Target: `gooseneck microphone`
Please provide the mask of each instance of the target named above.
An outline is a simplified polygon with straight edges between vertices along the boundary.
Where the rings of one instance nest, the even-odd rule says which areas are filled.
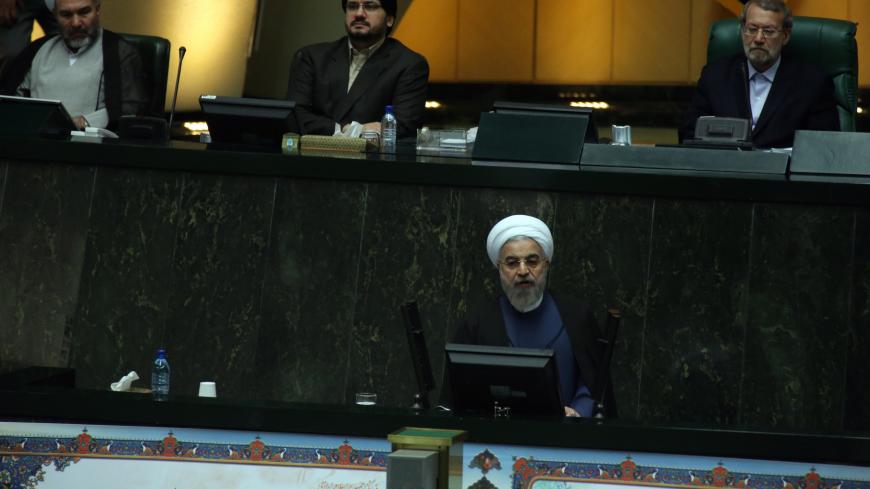
[[[179,49],[179,60],[178,64],[176,81],[174,91],[168,125],[169,125],[167,133],[171,131],[172,124],[175,114],[181,73],[183,60],[186,53],[186,47],[182,46]]]

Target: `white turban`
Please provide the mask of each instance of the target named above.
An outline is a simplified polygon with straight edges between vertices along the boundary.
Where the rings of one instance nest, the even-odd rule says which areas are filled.
[[[489,233],[487,240],[487,253],[493,265],[497,266],[501,248],[511,239],[519,237],[527,237],[533,239],[542,248],[545,260],[551,261],[553,253],[554,244],[550,230],[544,222],[534,217],[525,215],[514,215],[503,219],[496,224]]]

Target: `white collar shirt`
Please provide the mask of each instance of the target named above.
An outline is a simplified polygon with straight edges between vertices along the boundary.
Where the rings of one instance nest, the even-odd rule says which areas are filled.
[[[749,95],[752,117],[752,129],[754,130],[769,94],[773,82],[781,62],[781,56],[773,65],[764,72],[760,72],[755,69],[751,63],[747,60],[749,84]]]

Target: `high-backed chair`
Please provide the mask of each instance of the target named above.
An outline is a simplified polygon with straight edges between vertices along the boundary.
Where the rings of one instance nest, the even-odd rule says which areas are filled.
[[[841,131],[855,131],[856,122],[858,66],[857,45],[855,38],[857,25],[851,22],[839,20],[808,17],[795,17],[790,42],[783,49],[784,54],[798,57],[819,67],[833,80],[840,121]],[[707,53],[707,63],[743,52],[740,24],[738,19],[729,19],[715,22],[711,27]]]
[[[170,51],[170,41],[164,38],[153,36],[119,33],[122,38],[137,47],[143,63],[151,100],[147,116],[163,117],[166,97]]]

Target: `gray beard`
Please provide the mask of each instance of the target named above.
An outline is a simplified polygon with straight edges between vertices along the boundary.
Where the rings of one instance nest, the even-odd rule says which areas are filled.
[[[84,38],[72,40],[66,40],[66,43],[69,48],[73,50],[80,50],[86,47],[91,44],[92,38],[89,36]]]
[[[515,287],[512,282],[508,282],[500,277],[502,289],[511,305],[517,310],[521,312],[528,312],[529,308],[538,302],[542,297],[546,287],[547,273],[545,270],[536,280],[534,286],[530,288],[523,288]]]
[[[86,37],[79,39],[68,39],[64,38],[64,41],[68,47],[72,50],[77,52],[86,48],[94,42],[98,36],[100,31],[98,26],[94,26],[93,32],[89,33]]]
[[[754,51],[750,48],[744,46],[744,53],[754,68],[758,71],[764,71],[774,64],[781,53],[768,51],[764,52],[758,51]],[[764,70],[760,70],[759,66],[766,69]]]

